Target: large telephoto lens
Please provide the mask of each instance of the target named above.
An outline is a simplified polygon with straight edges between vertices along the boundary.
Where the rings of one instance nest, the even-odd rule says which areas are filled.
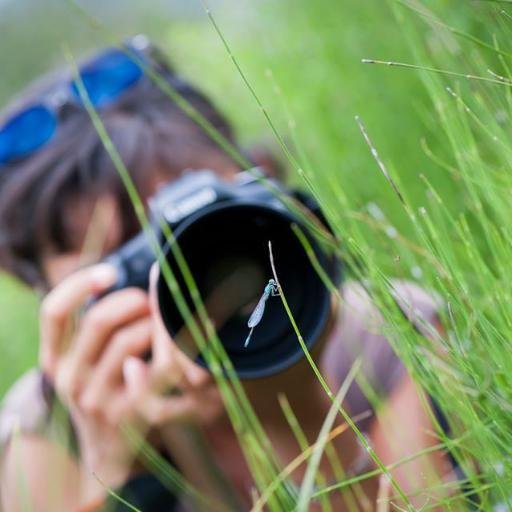
[[[271,208],[260,204],[221,203],[202,210],[179,225],[174,234],[210,317],[213,321],[220,339],[234,366],[239,377],[247,379],[267,376],[286,369],[302,357],[303,353],[285,310],[280,297],[269,297],[262,320],[255,328],[248,347],[243,346],[249,332],[247,322],[272,274],[268,245],[271,240],[277,274],[286,298],[306,344],[310,347],[315,343],[324,327],[330,310],[330,294],[314,269],[303,247],[291,228],[291,224],[298,220],[284,209]],[[193,352],[183,317],[162,275],[158,284],[159,305],[165,325],[178,344],[188,344],[186,351]],[[172,248],[168,244],[165,249],[167,259],[180,287],[189,308],[194,313],[196,309]],[[323,252],[316,251],[321,264],[326,264]],[[204,359],[199,354],[196,360],[206,367]],[[312,237],[309,241],[316,247]]]

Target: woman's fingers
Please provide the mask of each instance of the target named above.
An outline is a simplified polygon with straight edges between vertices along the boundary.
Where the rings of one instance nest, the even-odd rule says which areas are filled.
[[[140,406],[139,412],[143,417],[147,423],[153,426],[161,426],[168,424],[179,422],[194,421],[207,422],[218,416],[222,406],[222,402],[218,390],[214,385],[208,388],[199,392],[185,392],[180,395],[165,396],[152,394],[147,397],[144,401],[140,402]]]
[[[91,295],[103,292],[114,284],[117,276],[116,269],[110,265],[103,264],[83,269],[71,275],[49,293],[42,302],[40,319],[41,341],[40,358],[43,369],[51,376],[55,374],[57,361],[71,321],[75,313]]]
[[[110,424],[119,426],[122,423],[127,423],[133,425],[138,424],[138,430],[142,431],[144,425],[148,426],[149,422],[144,418],[140,411],[141,406],[147,398],[149,387],[149,364],[138,357],[130,355],[123,360],[122,369],[124,386],[117,387],[117,392],[113,393],[112,398],[103,411],[103,415]]]
[[[183,376],[183,386],[189,388],[198,388],[212,382],[212,376],[210,372],[189,358],[188,355],[178,351],[178,363],[182,370]]]
[[[212,384],[212,376],[207,370],[196,364],[190,356],[181,350],[181,343],[177,345],[169,334],[160,315],[157,296],[158,267],[156,263],[151,270],[150,279],[150,305],[153,325],[152,360],[147,381],[146,395],[138,403],[142,406],[141,413],[150,424],[154,425],[205,418],[208,419],[217,415],[222,407],[217,388]],[[193,354],[193,358],[197,356],[198,351],[194,342],[190,338]],[[186,328],[177,334],[181,341],[181,337],[187,337]],[[138,393],[133,385],[133,393]]]
[[[84,381],[84,370],[93,365],[99,358],[111,338],[117,331],[130,324],[149,315],[149,306],[147,296],[143,291],[135,288],[131,288],[116,292],[103,298],[88,310],[82,319],[73,343],[58,370],[60,374],[60,385],[65,388],[67,396],[76,396],[79,392],[80,383]]]
[[[180,396],[164,397],[156,395],[149,395],[143,404],[141,412],[149,424],[155,426],[160,426],[166,423],[189,421],[195,418],[197,414],[197,399],[187,394]]]
[[[143,318],[117,331],[109,341],[103,354],[91,373],[87,386],[80,399],[80,405],[85,411],[94,412],[95,408],[104,406],[105,397],[109,395],[113,389],[120,387],[124,370],[124,363],[128,358],[132,359],[136,356],[140,356],[151,348],[151,322],[149,318]],[[144,362],[139,359],[140,363],[145,366]]]
[[[125,360],[123,367],[123,373],[129,401],[134,404],[138,412],[146,423],[153,426],[158,426],[167,421],[171,421],[177,418],[183,418],[191,413],[192,404],[190,397],[166,395],[161,388],[163,381],[167,381],[167,392],[180,391],[171,375],[171,374],[156,376],[154,370],[139,359],[130,357]],[[155,377],[158,377],[160,389],[155,389]]]
[[[123,327],[143,318],[149,318],[150,311],[148,297],[143,290],[136,288],[128,288],[113,293],[103,298],[91,307],[82,317],[74,344],[70,349],[74,359],[81,363],[86,362],[91,363],[97,360],[102,352],[107,341]]]
[[[184,327],[178,332],[176,339],[177,343],[171,338],[164,324],[160,314],[157,295],[157,284],[159,273],[158,265],[155,263],[151,269],[150,278],[150,305],[152,314],[154,330],[153,337],[153,359],[155,363],[157,373],[161,373],[169,370],[173,363],[178,368],[174,368],[175,373],[178,369],[181,373],[174,375],[174,382],[183,377],[182,386],[197,387],[204,385],[212,380],[211,374],[193,361],[199,353],[196,342],[193,339],[188,328]],[[162,374],[161,380],[165,382],[165,378]],[[197,313],[194,318],[198,323]]]

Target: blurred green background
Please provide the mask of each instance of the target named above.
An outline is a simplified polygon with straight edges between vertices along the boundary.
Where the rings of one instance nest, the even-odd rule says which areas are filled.
[[[437,134],[430,115],[431,106],[417,73],[406,70],[364,65],[360,59],[371,58],[411,62],[415,57],[387,2],[361,2],[357,0],[223,0],[208,3],[222,31],[252,85],[263,102],[284,139],[306,156],[307,167],[322,169],[348,187],[355,208],[363,208],[370,202],[378,204],[392,222],[402,223],[396,211],[396,201],[376,166],[354,120],[356,113],[363,119],[382,157],[391,164],[418,202],[422,201],[424,186],[417,176],[424,172],[434,183],[442,171],[433,167],[420,147],[420,139],[426,137],[435,148]],[[119,39],[141,32],[145,33],[167,53],[180,71],[213,97],[235,124],[240,139],[245,145],[264,144],[274,149],[279,158],[283,158],[266,122],[209,21],[199,0],[91,1],[79,3],[88,15],[65,0],[0,0],[1,68],[0,106],[4,107],[29,81],[47,70],[63,65],[63,44],[68,44],[77,56],[106,44],[108,37]],[[0,279],[0,396],[25,369],[35,364],[37,351],[37,296],[3,275]],[[466,2],[472,9],[460,9],[451,2],[428,2],[445,19],[466,30],[478,17],[479,3]],[[436,53],[436,40],[428,26],[415,18],[412,22],[426,42],[426,52]],[[452,194],[454,205],[460,200],[455,186],[445,179],[445,187],[453,186]],[[403,16],[412,16],[404,7]]]

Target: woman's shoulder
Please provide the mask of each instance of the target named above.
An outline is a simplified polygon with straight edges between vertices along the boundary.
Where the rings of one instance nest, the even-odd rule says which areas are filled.
[[[35,368],[28,371],[17,380],[7,392],[0,406],[0,452],[14,433],[40,434],[44,435],[48,427],[50,415],[49,407],[44,395],[44,383],[43,376],[40,370]]]
[[[426,289],[415,282],[404,279],[390,279],[391,292],[399,305],[405,313],[420,313],[429,317],[437,312],[443,305],[442,300],[437,292]],[[377,311],[376,306],[363,283],[359,281],[347,281],[342,288],[342,296],[348,307],[357,312],[358,311],[366,314],[370,310]]]
[[[353,384],[347,396],[347,400],[353,413],[358,413],[373,409],[368,394],[384,399],[407,372],[386,336],[385,323],[381,313],[364,284],[357,281],[347,281],[341,289],[342,302],[339,312],[339,319],[322,357],[324,366],[337,386],[342,383],[357,358],[361,359],[361,372],[363,379]],[[436,294],[426,290],[414,282],[396,279],[391,282],[393,295],[402,312],[419,331],[428,336],[428,332],[437,325],[437,315],[443,303]]]
[[[351,338],[366,338],[372,334],[378,335],[382,334],[383,319],[381,313],[363,283],[356,281],[349,281],[342,287],[342,333]],[[431,290],[427,290],[414,282],[402,279],[395,279],[390,281],[390,290],[397,304],[403,313],[417,330],[428,337],[430,329],[437,324],[439,311],[443,308],[443,301],[437,293]]]

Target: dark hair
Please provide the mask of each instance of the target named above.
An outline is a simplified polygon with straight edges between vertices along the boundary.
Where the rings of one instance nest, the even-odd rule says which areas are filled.
[[[61,112],[58,132],[50,143],[25,160],[10,164],[0,170],[0,267],[32,286],[47,287],[40,258],[45,250],[61,253],[80,248],[76,236],[66,219],[73,201],[79,198],[97,198],[106,192],[115,197],[121,216],[123,242],[139,230],[134,211],[113,164],[85,110],[74,107]],[[227,166],[236,166],[232,159],[193,121],[148,78],[144,78],[113,104],[101,110],[100,115],[116,148],[129,171],[141,195],[145,198],[150,193],[151,173],[162,172],[173,178],[187,168],[195,169],[208,167],[219,171]],[[164,77],[174,86],[178,83],[180,95],[217,129],[225,137],[233,143],[233,133],[227,120],[202,93],[169,71]],[[16,109],[35,102],[49,89],[69,77],[61,74],[40,86],[32,87],[21,96],[23,102]]]

